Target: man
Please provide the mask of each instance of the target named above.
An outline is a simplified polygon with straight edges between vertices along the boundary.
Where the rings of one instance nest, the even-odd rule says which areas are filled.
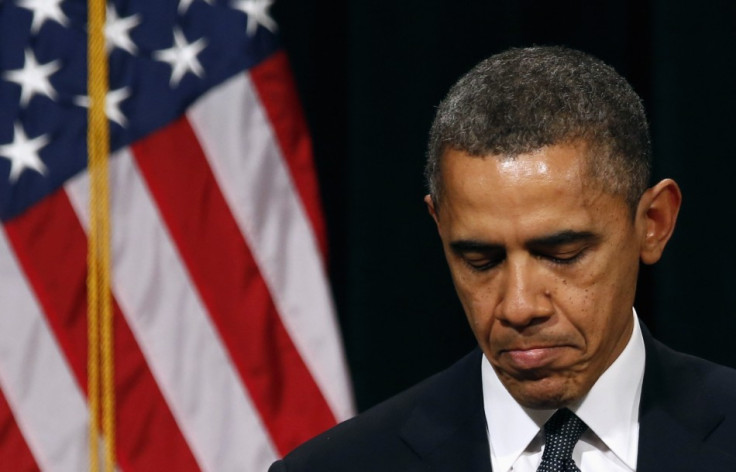
[[[676,183],[668,178],[647,189],[651,164],[648,128],[640,100],[625,80],[606,64],[580,52],[556,46],[510,50],[485,60],[457,82],[441,104],[431,130],[426,172],[431,193],[424,199],[436,223],[456,289],[480,348],[442,373],[315,438],[272,466],[271,471],[578,471],[736,471],[736,371],[675,352],[658,343],[638,321],[633,306],[639,263],[655,264],[673,232],[682,196]]]

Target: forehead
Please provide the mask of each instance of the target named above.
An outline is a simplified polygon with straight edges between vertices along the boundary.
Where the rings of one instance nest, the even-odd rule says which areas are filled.
[[[568,229],[587,229],[610,220],[609,216],[617,220],[627,209],[624,199],[606,191],[599,180],[591,177],[588,171],[585,147],[577,143],[548,146],[532,152],[511,157],[490,155],[482,157],[471,156],[461,151],[450,150],[445,153],[442,160],[443,188],[442,202],[439,210],[441,219],[452,220],[454,229],[475,228],[485,225],[494,230],[506,229],[509,224],[517,231],[524,230],[531,226],[536,230],[556,230],[565,225]]]

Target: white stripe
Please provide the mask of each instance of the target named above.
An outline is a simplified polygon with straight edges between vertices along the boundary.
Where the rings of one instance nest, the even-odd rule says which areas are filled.
[[[0,299],[2,303],[0,310],[0,384],[19,427],[40,469],[47,471],[80,471],[88,468],[88,438],[86,401],[56,341],[43,313],[14,257],[4,231],[0,230]]]
[[[347,419],[353,412],[350,389],[328,282],[314,235],[267,118],[248,75],[238,75],[211,91],[191,107],[187,114],[209,161],[214,174],[258,265],[289,334],[338,420]]]
[[[234,367],[179,256],[130,153],[122,151],[111,159],[111,213],[113,217],[113,288],[122,310],[139,344],[144,356],[201,468],[208,471],[265,470],[277,455]],[[88,182],[86,173],[66,184],[73,203],[82,221],[88,221],[86,203]]]

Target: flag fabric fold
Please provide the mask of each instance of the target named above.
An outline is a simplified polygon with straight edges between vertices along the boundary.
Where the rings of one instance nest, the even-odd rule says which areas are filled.
[[[280,50],[268,0],[117,1],[108,5],[106,31],[111,80],[106,105],[111,140],[110,175],[112,242],[112,288],[115,332],[116,448],[120,470],[156,470],[259,471],[300,443],[352,414],[351,394],[325,268],[326,238],[308,134],[284,53]],[[0,2],[0,366],[0,463],[15,470],[85,471],[88,459],[86,377],[86,266],[89,184],[86,168],[86,12],[82,4],[68,0],[9,0]]]

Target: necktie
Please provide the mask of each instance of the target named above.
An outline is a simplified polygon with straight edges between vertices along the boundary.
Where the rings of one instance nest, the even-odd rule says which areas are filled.
[[[570,410],[565,408],[557,411],[547,422],[544,427],[545,445],[541,463],[536,472],[580,472],[571,456],[574,447],[583,432],[587,429],[587,425]]]

